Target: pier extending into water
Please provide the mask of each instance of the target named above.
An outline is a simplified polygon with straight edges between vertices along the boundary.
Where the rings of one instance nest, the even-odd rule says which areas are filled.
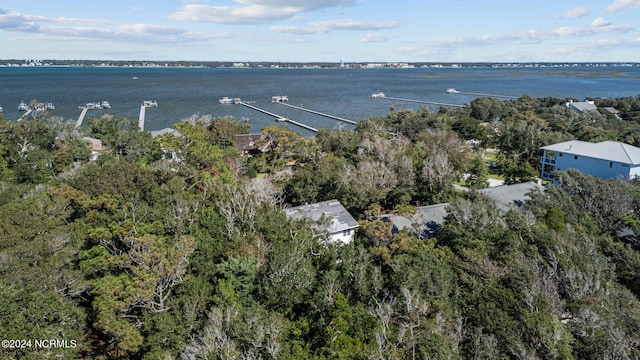
[[[280,122],[287,122],[303,128],[314,132],[318,132],[318,129],[299,122],[295,121],[274,113],[268,111],[246,103],[246,102],[241,101],[237,103],[257,111],[273,117]]]
[[[144,123],[146,110],[146,106],[145,105],[141,105],[139,114],[138,125],[140,130],[143,131],[144,131]]]
[[[422,103],[426,104],[443,106],[452,107],[457,107],[461,108],[466,106],[464,105],[454,104],[448,103],[436,102],[419,100],[400,98],[385,96],[383,97],[378,98],[381,99],[385,99],[399,101],[409,102]]]
[[[336,116],[305,108],[297,106],[282,102],[276,102],[281,105],[290,107],[318,115],[332,119],[344,122],[355,125],[357,124],[357,122],[343,118]]]
[[[28,109],[27,111],[18,118],[18,122],[19,121],[29,116],[33,111],[32,109]]]
[[[452,94],[462,94],[479,96],[486,97],[506,98],[514,99],[518,99],[520,97],[515,96],[505,95],[489,94],[485,93],[480,93],[470,92],[458,91]]]
[[[151,107],[156,107],[158,106],[156,101],[143,101],[143,104],[141,105],[138,122],[139,129],[144,132],[144,125],[146,112],[146,108]]]
[[[78,129],[81,125],[84,119],[89,108],[89,107],[84,106],[86,107],[83,107],[80,115],[75,126],[75,129]]]

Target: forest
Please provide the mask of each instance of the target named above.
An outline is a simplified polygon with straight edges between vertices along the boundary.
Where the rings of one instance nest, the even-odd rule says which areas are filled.
[[[509,183],[526,182],[540,173],[540,146],[573,139],[588,141],[616,140],[640,147],[640,96],[594,100],[598,108],[613,107],[620,111],[620,119],[605,111],[579,113],[564,106],[569,99],[523,97],[509,101],[480,97],[463,108],[404,110],[394,104],[384,116],[363,120],[352,129],[321,129],[315,137],[305,137],[287,127],[272,126],[255,131],[246,119],[204,116],[176,119],[175,131],[154,137],[137,127],[137,122],[107,115],[92,118],[77,131],[72,122],[44,114],[20,121],[0,120],[0,335],[4,343],[0,351],[2,359],[519,359],[640,359],[640,182],[626,179],[602,180],[571,170],[555,174],[561,186],[547,185],[544,192],[532,193],[524,206],[502,210],[493,199],[479,192],[492,177]],[[337,198],[360,223],[353,244],[331,244],[306,221],[287,219],[284,208]],[[413,214],[417,206],[448,203],[445,221],[432,236],[409,230],[394,231],[384,214]],[[236,146],[236,135],[260,131],[270,142],[265,153],[246,155]],[[100,139],[103,147],[95,148],[91,139]],[[42,347],[44,339],[55,342]]]

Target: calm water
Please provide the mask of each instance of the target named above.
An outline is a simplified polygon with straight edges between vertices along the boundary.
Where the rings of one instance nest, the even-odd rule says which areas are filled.
[[[20,114],[16,108],[20,101],[28,102],[34,99],[55,104],[54,114],[74,122],[80,114],[78,107],[86,103],[107,100],[113,105],[111,110],[90,111],[87,116],[98,116],[105,113],[136,120],[143,100],[157,100],[159,107],[146,110],[145,130],[162,129],[194,114],[248,118],[254,132],[275,122],[273,118],[240,105],[221,105],[217,100],[223,96],[240,97],[246,101],[255,101],[256,106],[317,128],[338,128],[337,121],[270,103],[271,95],[287,95],[291,104],[357,121],[376,116],[385,116],[392,105],[399,104],[399,108],[417,110],[421,104],[370,99],[369,95],[380,90],[392,97],[458,104],[468,103],[478,96],[466,94],[446,94],[445,90],[452,87],[464,92],[514,96],[571,98],[636,96],[640,94],[640,67],[573,68],[455,68],[393,69],[191,69],[125,68],[83,68],[53,67],[21,68],[0,67],[0,105],[4,107],[4,119],[16,119]]]

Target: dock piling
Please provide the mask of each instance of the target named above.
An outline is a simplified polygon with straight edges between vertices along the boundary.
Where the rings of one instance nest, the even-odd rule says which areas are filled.
[[[433,105],[447,106],[450,107],[459,107],[461,108],[465,106],[463,105],[446,103],[438,102],[427,101],[408,99],[400,98],[385,96],[386,97],[382,97],[379,99],[384,99],[400,101],[409,102],[421,103]]]
[[[336,116],[305,108],[293,105],[283,102],[276,102],[281,105],[286,106],[300,110],[318,115],[332,119],[344,122],[355,125],[357,124],[357,122]]]
[[[282,116],[268,111],[249,104],[245,102],[240,101],[239,104],[247,107],[257,111],[273,117],[278,121],[282,121],[287,122],[306,129],[317,133],[318,129],[312,127],[293,120],[287,118]]]

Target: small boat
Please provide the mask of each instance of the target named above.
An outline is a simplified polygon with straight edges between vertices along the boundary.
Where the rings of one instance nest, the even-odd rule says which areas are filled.
[[[280,96],[272,96],[272,98],[271,102],[277,103],[281,103],[288,102],[288,96],[278,95]]]
[[[235,99],[230,98],[226,96],[218,100],[222,104],[233,104],[234,100]]]
[[[27,111],[28,109],[28,108],[27,104],[23,101],[21,101],[18,106],[17,109],[19,111]]]
[[[100,104],[103,109],[110,109],[111,107],[110,103],[108,102],[110,101],[102,101],[102,103]]]
[[[458,93],[460,92],[454,88],[448,88],[446,91],[446,93],[451,93],[449,94]]]
[[[3,112],[3,108],[4,107],[0,106],[0,113]]]
[[[54,104],[51,102],[47,102],[45,105],[44,110],[54,110],[55,108]]]
[[[132,80],[138,80],[139,78],[135,76],[134,77],[133,75]]]
[[[151,101],[144,100],[146,101],[143,102],[143,106],[148,107],[157,107],[158,105],[156,101],[155,100]]]
[[[102,110],[103,107],[101,106],[100,102],[92,102],[90,103],[86,103],[85,106],[78,107],[81,109],[85,108],[89,110]]]
[[[373,93],[369,96],[374,99],[376,99],[385,98],[385,94],[383,92],[377,91],[379,92]]]

